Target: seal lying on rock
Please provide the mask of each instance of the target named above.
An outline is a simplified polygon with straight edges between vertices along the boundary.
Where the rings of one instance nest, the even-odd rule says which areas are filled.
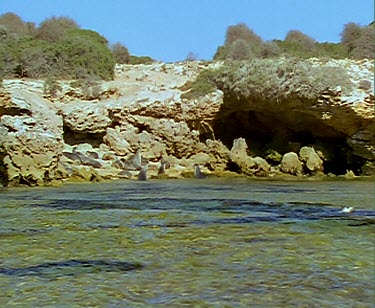
[[[193,165],[195,170],[194,171],[194,177],[200,179],[206,179],[208,176],[202,173],[198,164],[195,164]]]
[[[91,166],[94,168],[101,168],[102,166],[102,164],[96,160],[74,149],[72,153],[68,152],[63,152],[63,155],[73,161],[76,161],[81,164]]]

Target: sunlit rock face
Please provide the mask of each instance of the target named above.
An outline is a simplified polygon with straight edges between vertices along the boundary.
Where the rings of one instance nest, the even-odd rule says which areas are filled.
[[[62,117],[58,115],[56,110],[49,101],[45,100],[37,93],[23,89],[22,85],[16,83],[9,93],[1,95],[0,121],[1,125],[0,159],[1,181],[3,185],[15,185],[24,184],[33,186],[36,185],[43,185],[49,182],[61,180],[61,175],[58,170],[58,162],[63,149],[63,124]]]
[[[291,88],[286,85],[288,78],[284,78],[279,86],[273,87],[270,91],[277,94],[277,99],[273,100],[271,95],[260,96],[241,90],[241,82],[234,81],[229,87],[220,87],[220,81],[215,91],[193,99],[186,99],[183,94],[188,92],[199,73],[206,69],[220,69],[225,63],[187,62],[168,64],[158,62],[150,65],[116,65],[114,81],[97,83],[84,90],[75,86],[73,81],[59,81],[60,87],[56,94],[52,97],[43,93],[43,81],[33,80],[4,80],[0,100],[0,171],[2,185],[42,185],[72,178],[84,181],[120,178],[136,178],[136,172],[127,168],[127,161],[140,149],[144,160],[149,162],[149,172],[156,175],[161,157],[171,162],[168,172],[175,177],[184,172],[193,170],[193,163],[199,163],[205,172],[232,171],[252,176],[270,176],[273,172],[295,174],[345,174],[347,170],[353,170],[355,174],[375,174],[375,136],[373,79],[374,65],[372,61],[331,60],[323,63],[316,59],[309,59],[302,63],[305,68],[327,66],[344,68],[350,76],[351,88],[349,92],[340,87],[326,88],[317,95],[308,96],[304,84]],[[289,168],[286,160],[282,163],[283,157],[298,163]],[[282,65],[279,58],[274,64]]]

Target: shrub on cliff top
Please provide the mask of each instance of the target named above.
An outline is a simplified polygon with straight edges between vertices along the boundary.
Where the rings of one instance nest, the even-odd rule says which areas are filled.
[[[316,43],[314,39],[305,34],[298,30],[290,30],[287,34],[285,38],[285,41],[288,42],[294,42],[300,45],[302,48],[310,51],[314,49]]]
[[[232,43],[229,48],[229,52],[227,58],[231,59],[232,60],[244,60],[249,59],[253,56],[253,52],[250,44],[243,39],[238,39]]]
[[[111,48],[114,58],[115,62],[121,64],[125,64],[129,63],[130,58],[130,54],[128,50],[125,46],[118,42],[112,45]]]
[[[354,23],[349,23],[344,26],[344,30],[341,34],[341,43],[348,48],[349,56],[355,59],[361,59],[365,58],[372,59],[374,58],[375,48],[375,27],[374,23],[364,27]]]
[[[236,40],[241,39],[247,42],[252,45],[259,45],[262,43],[262,39],[252,30],[245,24],[243,23],[238,23],[240,24],[229,26],[227,29],[225,43],[226,46],[233,44]]]
[[[52,17],[47,19],[42,22],[37,30],[37,38],[45,40],[51,42],[57,42],[63,39],[67,32],[72,29],[78,29],[79,27],[77,23],[72,19],[68,17]]]
[[[4,26],[9,32],[15,34],[19,35],[23,35],[27,34],[28,30],[28,28],[25,22],[17,15],[13,13],[9,12],[2,15],[0,15],[0,25]]]
[[[189,91],[182,94],[180,98],[185,99],[191,100],[206,95],[215,91],[217,87],[215,81],[215,77],[219,72],[219,70],[216,70],[206,69],[199,74],[195,80],[190,86],[190,90]]]
[[[131,55],[128,64],[136,65],[141,64],[146,64],[144,65],[151,64],[156,61],[155,60],[148,56],[139,56]]]
[[[343,68],[320,65],[314,65],[310,62],[302,60],[281,58],[277,60],[265,59],[255,59],[247,61],[227,61],[220,69],[203,71],[198,77],[195,83],[206,84],[214,86],[223,91],[226,95],[240,98],[250,97],[274,101],[281,101],[293,97],[311,100],[317,99],[323,91],[329,88],[333,89],[340,85],[344,92],[351,90],[353,86],[346,71]],[[192,89],[197,85],[193,85]]]
[[[97,77],[105,80],[112,79],[113,75],[114,59],[111,51],[108,47],[106,39],[98,33],[91,30],[77,29],[73,29],[68,31],[64,39],[59,42],[58,47],[61,56],[61,61],[65,63],[65,65],[68,69],[69,74],[74,78],[84,78],[87,76]]]

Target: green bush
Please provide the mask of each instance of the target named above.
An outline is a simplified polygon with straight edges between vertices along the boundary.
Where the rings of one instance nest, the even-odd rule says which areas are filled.
[[[324,58],[322,57],[337,59],[343,59],[348,58],[349,54],[348,49],[345,45],[338,43],[333,43],[325,42],[323,43],[316,43],[315,48],[315,56],[318,58]]]
[[[217,89],[217,87],[215,83],[215,76],[221,71],[217,70],[206,69],[201,72],[193,82],[191,85],[189,90],[181,95],[181,99],[192,100],[208,94],[211,93]]]
[[[107,40],[95,31],[79,29],[73,29],[68,31],[65,37],[58,43],[57,47],[60,59],[68,69],[70,76],[75,79],[84,78],[87,76],[91,76],[107,80],[112,79],[113,77],[114,60],[113,55],[107,45]]]
[[[10,33],[16,34],[22,36],[22,35],[26,35],[28,32],[28,27],[24,21],[17,15],[13,13],[9,12],[2,15],[0,15],[0,25],[4,26]]]
[[[245,24],[243,23],[238,23],[240,24],[230,26],[227,28],[225,41],[225,45],[230,45],[234,43],[235,41],[240,39],[245,41],[252,45],[259,45],[262,43],[262,39],[252,30]]]
[[[341,43],[349,48],[349,52],[351,52],[356,46],[356,42],[359,37],[360,37],[361,33],[361,26],[358,24],[351,22],[349,23],[344,25],[344,28],[341,34]]]
[[[260,57],[263,58],[272,58],[280,56],[282,51],[281,50],[277,43],[273,42],[264,42],[261,46],[260,53]]]
[[[355,59],[363,59],[365,58],[370,59],[374,59],[375,49],[375,32],[374,25],[369,25],[361,30],[361,33],[358,39],[356,40],[355,45],[351,53],[351,57]]]
[[[224,45],[218,47],[216,52],[213,57],[214,60],[228,60],[232,59],[236,60],[254,58],[275,58],[281,56],[291,58],[307,59],[312,57],[342,59],[348,58],[361,59],[366,58],[373,59],[375,51],[375,34],[374,30],[375,24],[372,23],[366,27],[362,27],[358,24],[352,23],[347,24],[341,34],[342,38],[341,43],[333,43],[327,42],[321,43],[317,42],[312,38],[298,30],[292,30],[288,32],[284,40],[274,40],[270,42],[265,42],[249,28],[245,24],[241,23],[227,28]],[[251,50],[251,56],[248,47],[249,45]],[[244,44],[246,41],[248,45]],[[236,40],[238,44],[235,44]]]
[[[44,94],[53,98],[56,97],[57,93],[62,90],[62,88],[60,84],[55,77],[51,76],[47,78],[44,83],[43,92]]]
[[[77,23],[72,19],[68,17],[52,17],[47,19],[42,22],[37,30],[36,34],[38,38],[46,41],[53,42],[58,42],[63,39],[67,32],[72,29],[78,29],[79,27]]]
[[[296,58],[303,59],[311,58],[316,56],[316,54],[315,50],[308,50],[302,45],[298,42],[294,41],[283,41],[277,40],[275,42],[281,50],[281,54],[286,57]]]
[[[254,56],[251,46],[248,42],[242,39],[238,39],[232,43],[229,48],[229,52],[227,56],[227,59],[236,60],[244,60],[249,59]]]
[[[340,85],[344,92],[350,91],[353,86],[345,70],[339,67],[319,66],[312,65],[310,62],[293,58],[287,59],[254,59],[247,61],[227,61],[221,69],[203,71],[198,77],[193,85],[192,90],[186,94],[195,96],[202,93],[205,94],[215,88],[222,90],[226,95],[236,97],[249,97],[272,101],[282,101],[291,97],[297,96],[301,99],[306,99],[313,101],[319,98],[322,93],[328,88],[335,88]],[[197,91],[202,88],[207,91]],[[208,86],[212,87],[207,89]]]
[[[223,45],[218,47],[216,52],[213,57],[213,60],[215,60],[219,61],[224,60],[228,57],[230,47],[228,46]]]
[[[147,64],[151,64],[156,61],[155,60],[148,56],[137,56],[131,55],[128,64],[137,65],[142,64],[149,65]]]
[[[13,76],[15,72],[16,62],[16,49],[15,47],[16,43],[16,39],[6,28],[1,26],[0,29],[0,65],[2,69],[3,76],[6,77]]]
[[[374,22],[365,27],[361,27],[360,25],[353,23],[346,24],[342,33],[341,34],[341,43],[347,47],[350,57],[356,59],[365,59],[363,58],[373,59],[375,51],[375,27]]]
[[[285,38],[285,41],[288,42],[292,42],[300,45],[302,48],[303,49],[310,51],[312,51],[315,47],[315,40],[298,30],[290,30],[287,34]]]
[[[50,44],[46,41],[35,39],[28,37],[24,37],[17,42],[17,50],[16,54],[17,64],[16,70],[17,70],[19,76],[23,77],[38,78],[49,76],[57,71],[57,69],[54,61],[56,54],[55,46]]]
[[[113,55],[114,59],[116,63],[125,64],[129,63],[130,59],[130,54],[128,50],[125,46],[118,42],[112,45],[111,48]]]

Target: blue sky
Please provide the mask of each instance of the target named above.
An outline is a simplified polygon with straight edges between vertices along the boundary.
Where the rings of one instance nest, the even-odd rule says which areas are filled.
[[[202,59],[211,59],[218,46],[223,43],[227,27],[241,22],[245,23],[254,31],[265,40],[284,39],[286,34],[290,30],[299,30],[319,41],[339,42],[344,23],[353,22],[366,25],[374,20],[374,0],[181,0],[0,0],[0,14],[8,12],[16,13],[25,21],[31,21],[38,24],[45,19],[54,16],[67,16],[72,18],[83,28],[95,30],[107,38],[111,43],[120,42],[127,46],[132,55],[148,55],[157,60],[167,61],[165,62],[184,60],[190,51]]]

